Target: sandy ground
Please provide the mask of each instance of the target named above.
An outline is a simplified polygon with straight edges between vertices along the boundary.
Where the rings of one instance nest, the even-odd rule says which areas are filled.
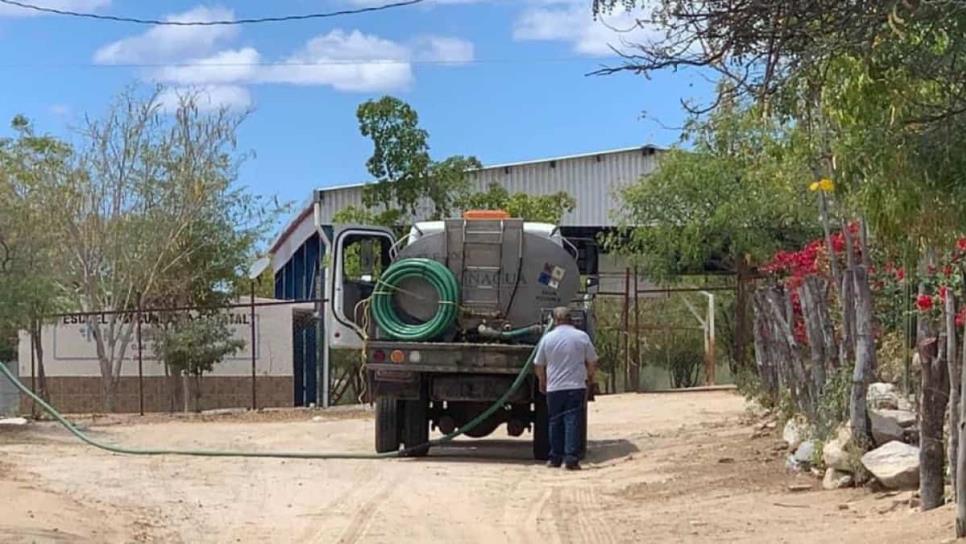
[[[951,507],[919,514],[895,496],[858,489],[823,491],[815,478],[784,473],[777,432],[761,433],[741,398],[730,392],[604,396],[591,406],[590,455],[583,472],[573,473],[548,469],[530,460],[527,440],[492,438],[436,449],[428,459],[315,461],[119,456],[82,446],[51,424],[33,424],[18,430],[0,429],[0,542],[322,542],[327,543],[476,542],[759,542],[768,543],[867,542],[884,543],[944,542],[953,535]],[[313,422],[318,412],[288,412],[195,418],[121,417],[82,421],[97,438],[128,445],[367,452],[371,445],[373,418],[365,409],[334,411]],[[792,484],[811,484],[814,490],[789,491]]]

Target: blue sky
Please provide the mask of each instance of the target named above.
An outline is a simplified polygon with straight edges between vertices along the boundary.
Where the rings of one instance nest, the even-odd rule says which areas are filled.
[[[635,75],[585,76],[598,66],[618,64],[609,47],[632,37],[611,29],[631,27],[633,14],[609,17],[610,28],[591,19],[590,0],[426,0],[422,5],[381,12],[323,20],[234,27],[151,27],[27,13],[14,7],[0,6],[0,115],[5,133],[8,120],[17,113],[26,114],[43,131],[67,137],[85,114],[103,113],[112,96],[132,82],[162,82],[174,89],[201,88],[212,104],[254,109],[240,131],[240,147],[255,153],[242,169],[240,181],[259,193],[301,203],[313,188],[368,180],[364,164],[372,149],[358,131],[354,110],[363,100],[391,93],[415,106],[428,133],[434,159],[454,154],[476,155],[485,165],[646,144],[668,145],[676,142],[679,134],[660,125],[679,126],[684,117],[679,100],[709,96],[709,84],[697,75],[663,74],[649,80]],[[304,13],[384,3],[380,0],[316,0],[236,1],[34,0],[35,4],[115,15],[204,20]],[[654,30],[638,30],[637,38],[646,39]]]

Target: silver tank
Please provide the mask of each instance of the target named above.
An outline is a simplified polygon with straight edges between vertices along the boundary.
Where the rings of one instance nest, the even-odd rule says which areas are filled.
[[[414,226],[405,248],[398,253],[397,259],[420,257],[433,259],[444,264],[453,272],[460,286],[460,307],[458,327],[464,331],[476,329],[481,323],[500,330],[520,328],[539,323],[543,310],[570,303],[578,292],[579,272],[575,258],[564,248],[564,242],[554,225],[542,223],[525,223],[519,219],[454,219],[444,221],[420,223]],[[397,308],[403,316],[411,316],[414,321],[425,321],[435,313],[438,300],[434,289],[426,282],[417,278],[412,278],[401,283],[394,299]]]

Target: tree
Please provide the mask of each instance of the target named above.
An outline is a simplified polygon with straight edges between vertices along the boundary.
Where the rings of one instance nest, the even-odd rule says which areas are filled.
[[[502,186],[492,182],[486,191],[478,193],[466,195],[459,200],[458,205],[463,210],[477,209],[486,210],[504,210],[512,217],[533,221],[559,224],[564,214],[573,211],[576,205],[576,200],[570,195],[563,191],[548,195],[533,195],[521,192],[511,194]]]
[[[11,125],[17,136],[0,140],[0,361],[16,359],[17,330],[26,330],[30,332],[32,350],[37,368],[38,387],[41,397],[47,398],[43,350],[40,335],[41,325],[46,315],[65,307],[56,279],[62,240],[57,237],[50,227],[51,212],[40,197],[44,182],[61,182],[73,175],[71,163],[73,152],[69,146],[47,135],[37,135],[26,118],[17,115]]]
[[[649,277],[665,280],[684,273],[703,273],[709,266],[734,273],[742,266],[762,263],[777,250],[800,246],[817,232],[805,186],[807,170],[788,143],[794,128],[762,120],[756,109],[734,109],[717,111],[709,120],[693,122],[688,133],[691,149],[672,149],[663,156],[659,170],[626,188],[621,195],[622,206],[618,218],[626,230],[607,237],[607,245],[637,261]]]
[[[184,411],[189,411],[189,376],[195,379],[194,403],[194,411],[200,411],[201,378],[204,373],[212,371],[216,364],[244,347],[245,342],[233,338],[233,333],[227,322],[227,313],[212,313],[199,316],[189,316],[175,321],[170,327],[157,329],[154,340],[155,356],[177,375],[182,376]]]
[[[373,153],[366,163],[369,174],[376,180],[363,188],[364,210],[351,207],[341,211],[340,218],[372,224],[399,225],[406,216],[416,214],[422,206],[428,206],[427,216],[434,219],[451,216],[455,202],[468,190],[467,172],[482,165],[473,157],[453,156],[436,163],[429,157],[428,132],[419,127],[417,113],[411,106],[397,98],[386,96],[376,100],[367,101],[358,106],[357,115],[361,134],[373,140]]]
[[[79,134],[84,147],[75,154],[72,176],[45,180],[38,196],[48,210],[53,210],[51,228],[61,245],[58,285],[69,305],[86,312],[105,312],[104,319],[88,321],[99,361],[106,410],[114,410],[115,393],[136,322],[116,312],[135,310],[139,296],[144,301],[186,300],[196,303],[209,295],[219,298],[229,293],[233,269],[251,253],[253,243],[264,233],[271,217],[262,201],[234,184],[238,166],[244,158],[236,149],[236,129],[246,116],[223,109],[209,114],[198,109],[195,94],[183,95],[173,115],[161,112],[160,88],[144,97],[132,90],[121,94],[103,119],[89,119]]]

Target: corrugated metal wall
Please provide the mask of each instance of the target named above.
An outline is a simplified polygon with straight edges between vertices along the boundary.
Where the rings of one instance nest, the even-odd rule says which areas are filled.
[[[598,227],[615,225],[613,213],[618,207],[616,196],[621,188],[654,171],[659,151],[652,147],[643,147],[560,159],[492,166],[471,173],[471,181],[477,190],[483,191],[492,183],[500,184],[512,193],[521,192],[538,195],[545,195],[565,191],[577,200],[576,210],[564,216],[561,226],[589,226]],[[329,222],[335,213],[348,206],[362,206],[362,185],[328,190],[323,191],[322,216],[323,223]]]

